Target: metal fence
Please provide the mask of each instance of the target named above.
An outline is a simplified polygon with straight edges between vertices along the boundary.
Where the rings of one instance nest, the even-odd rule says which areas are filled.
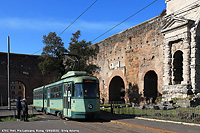
[[[175,121],[183,122],[196,123],[200,123],[200,108],[199,106],[195,107],[191,107],[185,108],[180,107],[168,110],[164,108],[164,109],[146,108],[140,107],[142,106],[131,107],[131,105],[121,105],[109,104],[111,105],[103,106],[102,105],[101,110],[115,114],[126,115],[130,115],[134,117],[142,117],[156,119],[168,120]]]

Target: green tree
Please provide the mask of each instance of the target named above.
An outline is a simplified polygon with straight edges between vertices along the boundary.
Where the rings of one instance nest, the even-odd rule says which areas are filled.
[[[45,34],[43,37],[43,42],[45,46],[43,49],[42,56],[40,57],[41,61],[39,64],[39,68],[40,68],[43,74],[52,72],[57,71],[58,73],[58,77],[54,80],[59,80],[62,75],[71,70],[85,71],[91,74],[96,71],[95,70],[99,68],[88,60],[96,56],[98,49],[96,46],[91,46],[91,42],[87,42],[84,40],[79,41],[80,35],[81,37],[81,32],[78,30],[76,33],[72,34],[71,43],[70,41],[68,50],[65,48],[61,38],[57,36],[55,32],[51,32],[46,36]],[[70,59],[66,57],[70,57],[72,59]],[[75,62],[72,60],[76,60]]]
[[[78,32],[72,34],[71,42],[69,43],[68,54],[70,55],[74,55],[75,57],[72,56],[70,57],[74,59],[79,61],[77,62],[76,63],[76,67],[74,67],[74,61],[73,61],[69,59],[66,60],[66,71],[72,70],[72,69],[81,71],[85,71],[89,73],[90,74],[94,73],[98,68],[99,67],[95,65],[90,62],[90,59],[95,58],[96,55],[98,51],[98,47],[96,46],[90,46],[92,45],[91,42],[87,42],[84,40],[79,41],[81,34],[80,30],[76,31]]]
[[[63,55],[63,54],[68,51],[64,48],[64,43],[63,43],[61,38],[57,36],[58,35],[54,32],[50,32],[47,36],[45,34],[43,37],[43,42],[45,46],[43,49],[42,56],[40,57],[41,61],[39,64],[39,68],[40,68],[43,74],[52,72],[57,71],[59,77],[65,73],[65,67],[63,63],[64,58]]]

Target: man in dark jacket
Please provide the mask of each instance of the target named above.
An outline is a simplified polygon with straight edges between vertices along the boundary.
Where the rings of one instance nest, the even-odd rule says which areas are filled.
[[[20,102],[21,97],[19,97],[18,96],[16,105],[17,115],[17,121],[20,121],[21,113],[21,108],[22,110],[21,104],[21,100]]]
[[[26,100],[27,99],[23,99],[21,106],[22,104],[23,117],[24,122],[25,121],[28,121],[28,106]]]

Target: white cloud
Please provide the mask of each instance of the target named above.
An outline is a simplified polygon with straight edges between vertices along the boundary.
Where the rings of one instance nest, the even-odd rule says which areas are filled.
[[[65,29],[71,22],[63,22],[52,20],[46,20],[32,19],[14,18],[0,18],[0,29],[15,30],[46,30],[61,31]],[[78,20],[69,28],[72,29],[77,29],[92,30],[105,31],[111,28],[120,22],[110,22],[106,21],[98,22],[92,22],[80,20]],[[115,29],[121,30],[124,30],[134,25],[124,23],[122,24]]]
[[[4,19],[0,19],[0,27],[1,29],[5,28],[5,29],[22,30],[44,30],[53,28],[53,29],[60,25],[64,24],[62,23],[60,23],[53,21],[40,20],[34,19],[29,19],[13,18],[6,18]]]

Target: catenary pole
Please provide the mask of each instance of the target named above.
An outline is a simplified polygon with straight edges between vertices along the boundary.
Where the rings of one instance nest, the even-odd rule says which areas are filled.
[[[8,74],[7,72],[8,76],[8,109],[11,109],[10,100],[10,40],[9,35],[7,39],[8,47],[8,53],[7,58],[8,56],[7,62],[8,60],[7,65],[7,70]]]

